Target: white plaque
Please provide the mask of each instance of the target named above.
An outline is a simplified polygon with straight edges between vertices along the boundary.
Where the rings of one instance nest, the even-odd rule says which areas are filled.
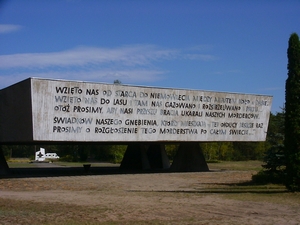
[[[67,81],[32,79],[32,105],[33,139],[37,141],[69,141],[92,142],[150,142],[159,141],[174,142],[192,141],[196,142],[217,141],[265,141],[272,101],[270,96],[191,90],[143,87]]]

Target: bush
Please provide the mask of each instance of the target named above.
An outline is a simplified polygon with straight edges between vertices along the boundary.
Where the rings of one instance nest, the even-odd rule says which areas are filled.
[[[74,155],[67,155],[62,157],[58,160],[60,161],[69,162],[77,162],[78,160],[78,158],[73,156]]]
[[[265,164],[261,166],[263,167],[270,172],[275,172],[280,171],[284,169],[286,164],[284,152],[284,147],[282,144],[278,144],[271,147],[265,154],[264,160]]]
[[[285,183],[286,175],[284,172],[285,171],[278,171],[272,172],[274,171],[268,171],[262,170],[257,173],[258,174],[252,175],[252,180],[254,183],[261,184],[283,184]]]

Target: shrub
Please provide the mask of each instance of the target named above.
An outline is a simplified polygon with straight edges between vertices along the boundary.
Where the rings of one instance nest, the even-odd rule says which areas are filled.
[[[284,172],[285,171],[275,171],[277,172],[262,170],[257,173],[258,174],[252,175],[252,180],[254,183],[261,184],[283,184],[285,183],[285,179],[286,175]]]

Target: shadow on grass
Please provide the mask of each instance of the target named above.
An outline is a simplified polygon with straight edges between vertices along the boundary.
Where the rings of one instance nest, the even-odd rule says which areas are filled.
[[[258,184],[252,181],[247,181],[249,182],[233,183],[215,183],[209,182],[203,183],[199,183],[199,185],[204,185],[204,187],[194,187],[195,190],[158,190],[148,191],[134,190],[130,190],[130,192],[147,192],[170,193],[175,193],[198,194],[203,194],[207,193],[212,194],[247,194],[245,193],[254,194],[278,194],[289,193],[289,192],[283,184]],[[215,187],[205,187],[205,185],[210,186],[217,186]]]
[[[157,190],[149,191],[131,190],[128,192],[147,192],[168,193],[174,193],[195,194],[247,194],[245,193],[254,194],[278,194],[287,193],[289,192],[286,188],[282,186],[278,187],[272,187],[261,185],[263,186],[247,186],[243,187],[239,186],[234,186],[228,185],[227,187],[223,187],[205,188],[201,188],[193,190]]]
[[[9,178],[19,178],[42,177],[50,177],[73,176],[79,176],[100,175],[104,175],[125,174],[138,174],[161,173],[167,173],[170,171],[166,169],[136,170],[123,170],[118,167],[120,166],[112,166],[104,167],[106,166],[94,167],[90,167],[87,169],[83,166],[81,167],[67,167],[39,168],[10,168],[10,172],[4,175],[0,175],[0,179]]]
[[[42,167],[37,167],[15,168],[9,168],[10,172],[4,175],[0,175],[0,179],[7,178],[19,178],[42,177],[49,177],[72,176],[76,176],[99,175],[103,175],[124,174],[139,174],[162,173],[185,173],[187,172],[178,172],[170,171],[170,169],[121,169],[119,165],[109,166],[90,166],[87,170],[85,167],[83,162],[83,166],[72,166],[52,165],[47,163]],[[199,173],[214,172],[226,172],[224,171],[216,170],[216,171],[213,170],[209,171],[199,171]]]

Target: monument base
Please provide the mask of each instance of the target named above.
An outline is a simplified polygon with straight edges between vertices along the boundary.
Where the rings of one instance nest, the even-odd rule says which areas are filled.
[[[125,153],[122,161],[119,169],[128,170],[136,170],[159,169],[169,169],[173,172],[198,172],[209,171],[209,169],[206,162],[201,148],[200,147],[199,143],[190,142],[184,143],[184,142],[179,145],[179,148],[170,168],[170,165],[168,157],[166,153],[164,144],[156,144],[133,143],[129,144]]]
[[[175,172],[198,172],[209,171],[209,169],[206,162],[201,148],[200,147],[199,143],[189,142],[185,143],[180,143],[179,148],[171,166],[170,171]]]
[[[158,169],[167,169],[171,166],[170,165],[165,149],[163,144],[148,144],[132,143],[128,145],[128,146],[120,166],[120,169],[131,170],[137,170]]]

